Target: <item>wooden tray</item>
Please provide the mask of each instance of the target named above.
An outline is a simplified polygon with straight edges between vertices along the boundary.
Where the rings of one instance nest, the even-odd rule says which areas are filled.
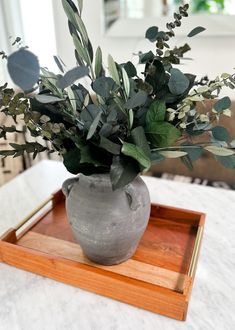
[[[152,204],[151,215],[148,227],[134,256],[129,260],[119,265],[111,266],[101,266],[89,261],[83,254],[80,246],[76,243],[66,218],[64,199],[61,191],[55,194],[16,227],[7,231],[0,239],[0,261],[26,270],[35,273],[97,293],[144,309],[180,320],[185,320],[196,267],[205,218],[204,214],[161,205]]]

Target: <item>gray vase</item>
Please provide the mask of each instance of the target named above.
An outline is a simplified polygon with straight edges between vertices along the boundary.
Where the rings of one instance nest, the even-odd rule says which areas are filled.
[[[66,208],[69,221],[76,239],[82,248],[85,255],[91,260],[97,263],[105,265],[111,265],[118,264],[130,258],[135,252],[139,242],[147,226],[150,213],[150,199],[148,190],[142,179],[138,177],[130,184],[123,188],[113,191],[111,185],[109,174],[98,174],[87,176],[81,174],[77,177],[69,179],[64,182],[62,189],[66,197]]]

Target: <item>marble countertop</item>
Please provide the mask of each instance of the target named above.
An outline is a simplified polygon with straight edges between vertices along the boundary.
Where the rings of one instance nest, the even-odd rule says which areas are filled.
[[[235,329],[235,231],[235,192],[149,177],[143,177],[150,191],[151,198],[153,202],[206,212],[207,216],[205,230],[200,257],[186,322],[178,321],[161,316],[64,284],[5,265],[0,263],[0,330],[135,330],[186,330],[230,330]],[[64,180],[71,175],[66,171],[61,163],[49,161],[43,161],[7,184],[0,188],[0,235],[8,228],[16,224],[36,206],[59,188]]]

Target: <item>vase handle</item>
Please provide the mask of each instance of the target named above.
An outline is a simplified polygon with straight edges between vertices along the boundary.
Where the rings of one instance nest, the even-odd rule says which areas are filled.
[[[66,197],[66,199],[69,195],[72,187],[75,182],[79,181],[79,177],[78,176],[76,177],[67,179],[67,181],[66,179],[62,185],[62,191]]]
[[[131,209],[131,210],[136,211],[141,205],[141,201],[139,199],[137,193],[136,195],[136,191],[131,185],[127,185],[124,189],[128,199],[129,205]]]

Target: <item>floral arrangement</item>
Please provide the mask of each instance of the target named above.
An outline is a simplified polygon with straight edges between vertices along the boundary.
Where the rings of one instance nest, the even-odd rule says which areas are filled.
[[[23,120],[32,137],[40,137],[51,142],[49,152],[56,152],[60,154],[67,169],[74,174],[83,173],[87,175],[95,173],[110,173],[113,190],[127,185],[140,173],[149,169],[151,165],[167,158],[179,157],[188,168],[193,169],[193,161],[197,160],[204,152],[210,152],[226,167],[235,168],[235,141],[232,141],[226,128],[219,125],[219,117],[224,116],[231,116],[229,97],[218,98],[222,87],[235,88],[235,74],[223,73],[212,81],[206,78],[198,80],[195,75],[182,72],[176,67],[190,48],[188,44],[178,47],[170,48],[168,41],[175,36],[174,29],[181,25],[182,19],[188,15],[188,5],[180,6],[172,22],[166,24],[166,31],[161,30],[155,25],[148,29],[145,36],[150,42],[156,44],[156,52],[139,53],[139,62],[143,69],[142,73],[138,74],[136,68],[131,62],[117,64],[109,54],[107,67],[103,64],[102,51],[99,46],[94,53],[84,24],[81,17],[83,5],[82,0],[77,0],[77,7],[72,0],[62,0],[63,7],[68,19],[69,30],[74,43],[77,66],[68,70],[60,58],[54,57],[61,73],[57,75],[45,68],[40,68],[37,57],[23,46],[9,56],[1,52],[2,57],[7,60],[8,71],[13,81],[23,91],[17,93],[6,85],[0,87],[0,110],[4,115],[12,117],[15,121]],[[32,153],[35,158],[38,153],[45,151],[46,147],[37,142],[27,142],[21,145],[10,143],[10,149],[0,151],[2,157],[12,156],[16,157],[25,153]],[[10,127],[0,126],[0,138],[6,139],[8,134],[17,131],[16,125]],[[203,103],[207,100],[214,100],[211,109],[199,112],[196,106],[198,102]],[[189,32],[188,37],[192,37],[206,30],[199,26]],[[194,137],[199,135],[205,138],[201,143],[194,143]],[[90,88],[85,88],[82,82],[84,78],[89,79]]]

